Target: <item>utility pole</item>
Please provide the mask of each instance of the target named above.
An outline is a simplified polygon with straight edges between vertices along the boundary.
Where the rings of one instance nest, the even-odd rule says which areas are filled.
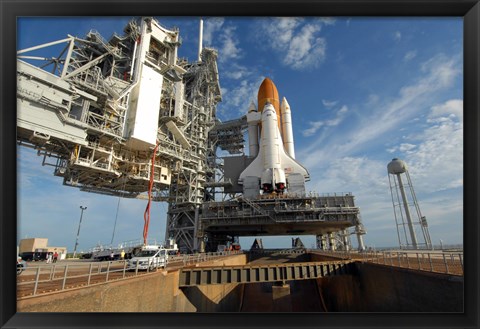
[[[80,220],[77,233],[76,240],[74,248],[73,258],[75,258],[76,254],[76,252],[78,244],[78,239],[80,231],[81,224],[83,215],[83,211],[87,209],[87,207],[80,206],[81,212]]]

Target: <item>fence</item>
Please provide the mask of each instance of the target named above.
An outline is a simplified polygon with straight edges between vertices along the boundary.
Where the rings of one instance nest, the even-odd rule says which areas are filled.
[[[149,267],[144,271],[140,271],[138,261],[135,266],[130,267],[128,260],[101,262],[71,261],[66,260],[51,264],[29,265],[21,275],[17,276],[17,298],[32,296],[69,289],[89,286],[133,277],[147,274],[157,269],[156,266]],[[239,251],[227,251],[225,252],[170,256],[167,264],[164,269],[181,267],[217,259],[224,257],[242,253]]]
[[[448,252],[436,251],[423,251],[419,250],[411,251],[367,251],[363,252],[347,251],[326,251],[320,250],[314,252],[327,256],[344,259],[351,259],[380,264],[418,270],[456,275],[464,275],[464,266],[463,251]]]

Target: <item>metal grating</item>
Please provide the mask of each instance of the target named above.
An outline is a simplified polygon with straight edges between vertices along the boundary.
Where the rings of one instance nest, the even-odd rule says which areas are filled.
[[[346,260],[344,261],[314,262],[302,263],[292,263],[268,265],[261,265],[251,266],[247,265],[241,266],[206,267],[182,269],[180,273],[179,287],[189,287],[201,285],[210,285],[235,283],[239,284],[272,282],[315,279],[327,276],[342,275],[351,273],[350,265],[352,261]]]

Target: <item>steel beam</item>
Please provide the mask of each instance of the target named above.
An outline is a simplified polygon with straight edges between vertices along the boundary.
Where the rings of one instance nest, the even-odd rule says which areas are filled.
[[[302,263],[291,263],[268,265],[255,265],[212,267],[201,267],[182,269],[180,273],[179,287],[190,287],[202,285],[213,285],[235,283],[240,284],[257,283],[315,279],[327,276],[342,275],[350,273],[351,260],[343,261],[314,262]]]

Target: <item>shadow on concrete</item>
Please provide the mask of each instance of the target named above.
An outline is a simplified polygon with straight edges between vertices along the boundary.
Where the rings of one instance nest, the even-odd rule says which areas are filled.
[[[244,287],[242,285],[238,285],[223,296],[224,292],[223,285],[208,286],[208,292],[203,291],[200,287],[196,286],[181,289],[189,302],[193,305],[197,312],[238,312],[241,306]]]
[[[267,254],[253,253],[249,253],[247,259],[248,264],[267,264],[286,263],[305,262],[309,262],[311,258],[309,254],[287,254],[271,253]]]
[[[271,283],[258,283],[238,285],[222,298],[217,301],[211,299],[217,299],[222,292],[221,285],[217,285],[216,292],[210,297],[206,295],[212,292],[207,293],[198,287],[181,288],[188,300],[198,312],[323,312],[324,308],[320,302],[316,280],[303,280],[301,281],[291,281],[287,283],[288,288],[284,292],[278,293],[282,289],[281,284]],[[276,294],[273,290],[277,290]]]
[[[278,298],[274,298],[273,288],[274,290],[276,283],[257,283],[245,285],[244,300],[242,306],[241,312],[323,312],[324,310],[320,302],[316,280],[301,280],[297,281],[289,281],[285,284],[289,285],[289,293],[284,296]]]

